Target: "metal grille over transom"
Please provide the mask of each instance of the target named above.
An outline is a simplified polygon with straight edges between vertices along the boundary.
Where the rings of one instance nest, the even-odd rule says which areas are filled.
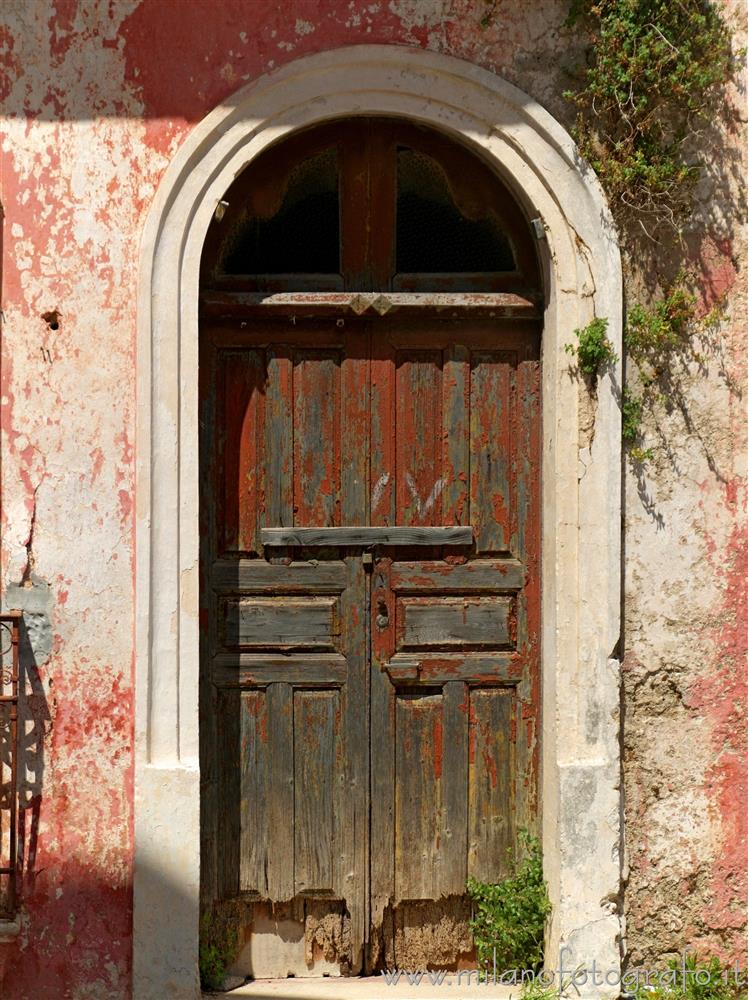
[[[291,164],[333,145],[340,168],[340,274],[227,276],[219,222],[206,247],[201,339],[203,588],[202,755],[203,899],[241,927],[238,970],[257,975],[351,973],[393,965],[452,966],[471,957],[465,879],[500,877],[519,826],[534,826],[537,809],[538,709],[540,383],[538,313],[526,295],[537,274],[518,210],[497,178],[439,135],[393,122],[357,120],[291,139],[254,172],[281,213]],[[398,271],[400,232],[397,158],[405,147],[432,158],[451,203],[440,224],[453,243],[432,274]],[[225,198],[234,206],[233,235],[241,228],[239,198],[258,207],[250,177],[241,177]],[[475,253],[468,270],[446,270],[459,231]],[[475,186],[468,206],[466,164]],[[454,293],[466,283],[483,294]],[[479,270],[495,258],[495,272]]]

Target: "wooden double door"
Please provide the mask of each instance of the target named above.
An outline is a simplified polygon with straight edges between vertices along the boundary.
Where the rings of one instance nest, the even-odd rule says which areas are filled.
[[[240,972],[284,975],[284,964],[262,969],[251,936],[278,932],[280,949],[302,936],[305,968],[287,966],[292,974],[357,973],[383,967],[455,966],[472,960],[465,886],[468,875],[491,882],[503,874],[519,826],[533,826],[536,812],[539,724],[539,330],[534,320],[397,312],[371,318],[281,316],[205,326],[201,333],[203,580],[202,762],[203,897],[235,922],[246,956]]]

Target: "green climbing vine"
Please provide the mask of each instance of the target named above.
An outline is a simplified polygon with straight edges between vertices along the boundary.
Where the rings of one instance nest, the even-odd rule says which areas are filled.
[[[575,138],[581,152],[600,178],[616,215],[633,218],[651,238],[656,238],[664,227],[678,231],[691,212],[694,185],[699,175],[697,140],[722,102],[724,87],[732,73],[731,33],[717,4],[700,0],[572,0],[569,25],[585,24],[593,42],[589,64],[581,73],[578,86],[564,94],[576,109]]]
[[[696,186],[708,157],[717,155],[711,147],[716,123],[723,119],[729,106],[724,93],[734,71],[736,56],[732,50],[732,35],[719,4],[705,0],[572,0],[567,28],[585,30],[590,42],[585,66],[575,73],[575,84],[563,94],[576,113],[572,131],[582,156],[593,167],[608,197],[621,239],[627,282],[627,315],[624,330],[624,353],[633,370],[621,395],[623,439],[634,462],[652,458],[652,450],[643,447],[642,425],[645,413],[672,395],[674,373],[702,360],[698,344],[722,317],[719,309],[706,312],[696,294],[697,278],[688,268],[688,229],[694,217]],[[603,340],[602,320],[597,320],[577,333],[577,344],[566,348],[577,357],[579,371],[590,377],[584,359],[586,342],[594,348],[587,356],[598,373],[612,360]]]

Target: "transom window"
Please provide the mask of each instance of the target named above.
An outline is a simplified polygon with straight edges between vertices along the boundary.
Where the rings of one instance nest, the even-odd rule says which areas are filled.
[[[465,148],[431,129],[389,119],[360,118],[316,127],[273,146],[240,175],[225,195],[225,212],[211,223],[203,256],[203,288],[244,289],[251,291],[509,291],[531,296],[540,288],[537,260],[527,221],[503,181]]]

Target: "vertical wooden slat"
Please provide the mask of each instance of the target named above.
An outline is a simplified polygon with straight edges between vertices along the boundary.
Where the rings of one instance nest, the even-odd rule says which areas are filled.
[[[470,494],[471,522],[474,527],[477,553],[489,553],[508,551],[510,546],[512,497],[510,477],[511,465],[511,362],[514,357],[504,352],[481,352],[473,352],[470,389],[471,409],[471,473]]]
[[[268,350],[265,428],[264,442],[265,446],[264,480],[265,484],[265,514],[263,526],[293,527],[293,483],[292,468],[293,446],[292,393],[292,363],[290,354],[286,349]]]
[[[370,523],[377,526],[397,524],[395,501],[395,442],[396,438],[395,415],[395,353],[386,338],[373,333],[371,345],[371,368],[370,469],[369,485],[370,495]]]
[[[390,559],[379,559],[375,565],[371,585],[372,600],[369,617],[372,639],[371,700],[371,908],[372,939],[370,952],[372,959],[379,957],[380,939],[384,932],[384,921],[388,905],[393,896],[395,873],[394,863],[395,775],[395,704],[394,691],[387,674],[382,668],[391,654],[394,643],[391,636],[382,638],[376,626],[378,595],[390,594]]]
[[[346,349],[342,364],[342,416],[340,430],[341,496],[340,525],[369,524],[370,502],[369,473],[369,362],[368,353],[369,339],[367,327],[362,322],[349,329],[346,338]]]
[[[438,898],[439,893],[439,845],[440,833],[443,755],[443,707],[441,693],[397,694],[396,699],[395,865],[395,894],[397,900]]]
[[[268,818],[268,896],[275,901],[290,900],[294,894],[294,765],[293,708],[292,687],[286,683],[270,684],[267,690],[267,704],[270,760],[270,783],[271,793],[267,812]]]
[[[528,358],[519,363],[516,375],[517,419],[516,447],[515,451],[518,516],[516,530],[516,550],[525,567],[525,585],[517,594],[517,648],[525,663],[525,677],[518,690],[521,706],[521,715],[516,728],[517,777],[517,825],[533,829],[537,821],[540,722],[539,717],[540,695],[540,529],[541,509],[539,468],[541,461],[540,363]]]
[[[241,838],[239,876],[239,886],[242,891],[255,891],[265,898],[268,892],[268,807],[270,772],[270,741],[267,696],[265,690],[242,691],[240,718],[240,816]]]
[[[341,638],[348,665],[348,680],[341,694],[341,711],[346,740],[341,750],[344,760],[338,762],[337,774],[345,781],[336,809],[340,818],[342,851],[338,853],[340,867],[334,882],[346,901],[350,916],[351,954],[351,971],[356,974],[362,966],[369,922],[369,856],[370,792],[368,783],[370,742],[369,719],[369,653],[366,623],[368,614],[368,588],[360,557],[346,557],[347,587],[340,599]]]
[[[470,455],[469,451],[470,379],[469,350],[462,345],[454,344],[445,358],[443,380],[443,460],[442,523],[446,525],[459,525],[469,523],[469,493]]]
[[[442,777],[443,799],[442,836],[439,860],[439,893],[443,896],[452,894],[461,895],[465,890],[467,867],[468,750],[468,688],[463,682],[449,681],[443,687],[443,729],[444,733]]]
[[[294,525],[325,527],[340,524],[340,355],[336,352],[303,349],[295,351],[293,377],[293,394],[294,414],[293,435]]]
[[[264,372],[263,358],[258,350],[228,351],[221,353],[224,415],[223,422],[225,438],[223,459],[224,477],[224,543],[227,551],[257,552],[258,501],[261,489],[258,456],[258,442],[261,431]]]
[[[515,829],[514,808],[514,744],[512,731],[514,724],[514,689],[489,688],[470,690],[468,843],[468,875],[484,881],[494,881],[507,871],[507,849],[513,845]]]
[[[442,476],[441,454],[442,402],[441,352],[432,350],[398,352],[396,379],[396,486],[398,523],[404,525],[432,525],[441,523],[441,493],[444,483]]]
[[[294,850],[295,892],[299,893],[307,891],[332,891],[334,882],[333,869],[333,857],[340,847],[336,837],[334,808],[336,771],[344,763],[338,759],[339,749],[337,738],[338,691],[311,691],[297,690],[294,694],[294,797],[295,801]]]

